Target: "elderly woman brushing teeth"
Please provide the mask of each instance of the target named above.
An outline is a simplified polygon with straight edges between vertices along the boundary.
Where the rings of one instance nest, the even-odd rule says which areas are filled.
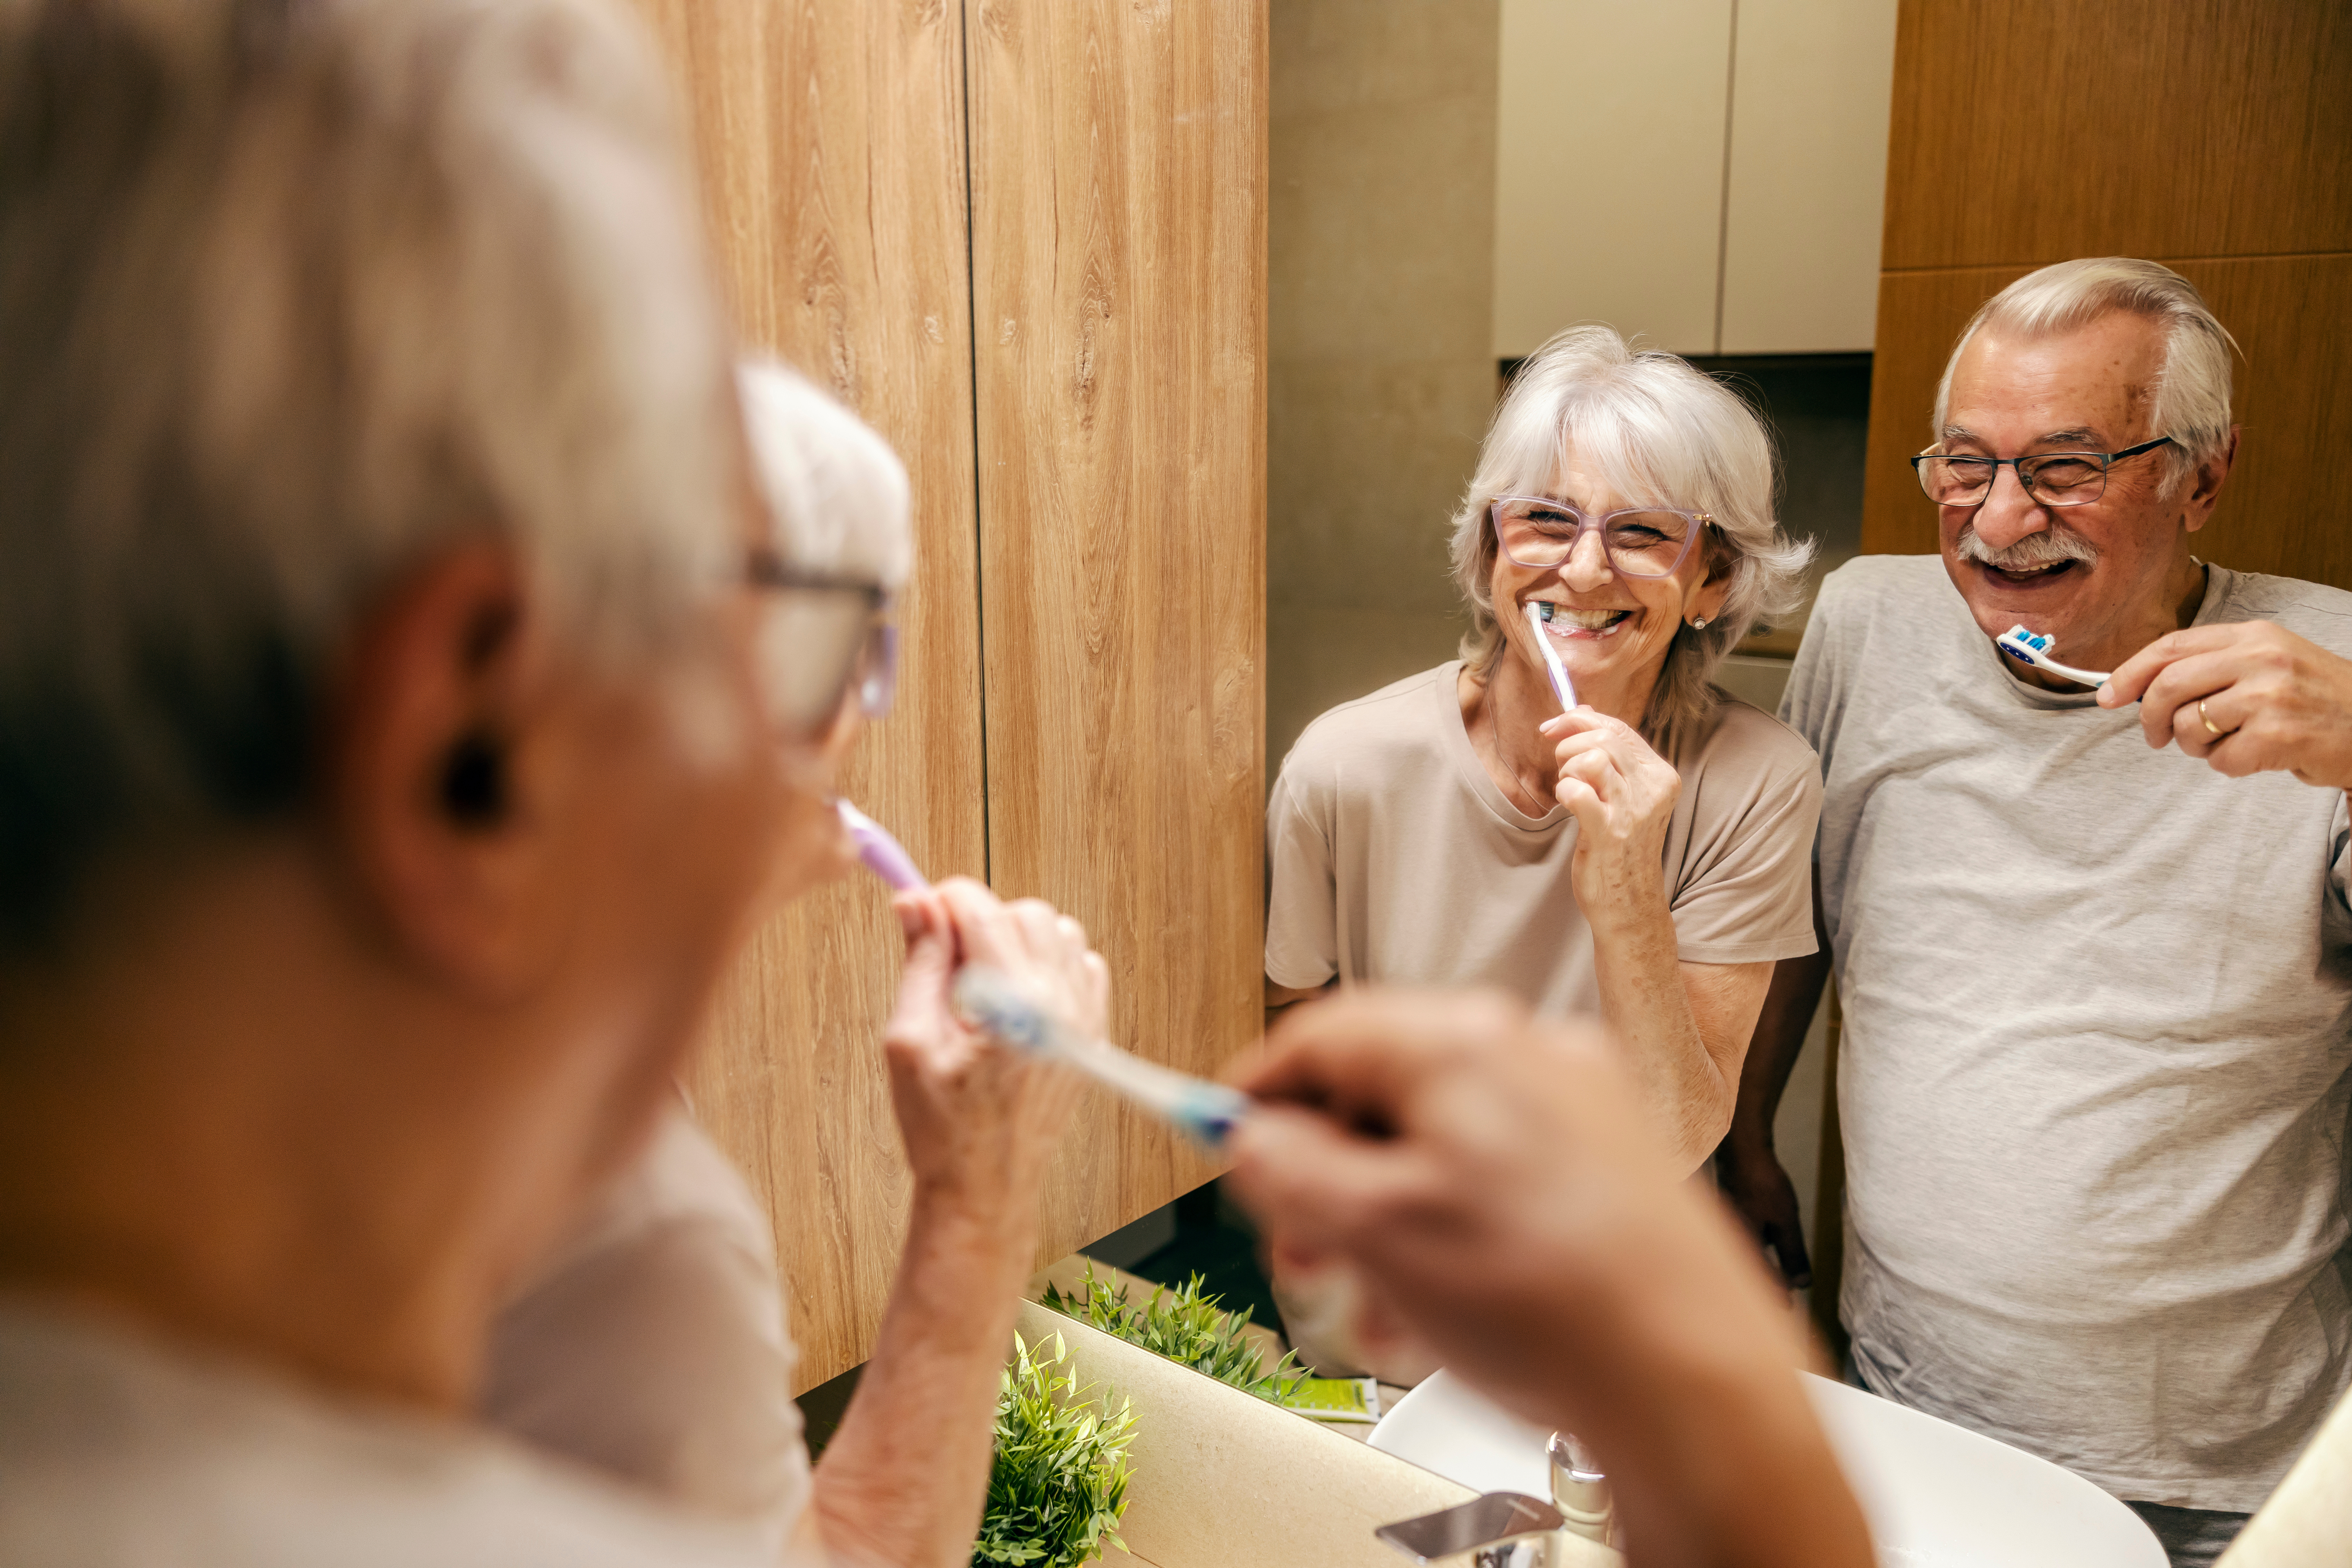
[[[1617,1026],[1662,1139],[1682,1169],[1696,1169],[1729,1125],[1744,1055],[1776,961],[1814,952],[1810,861],[1822,788],[1814,753],[1778,721],[1713,689],[1715,666],[1760,616],[1788,608],[1811,551],[1778,532],[1771,512],[1772,458],[1763,429],[1741,400],[1671,354],[1633,352],[1609,328],[1563,331],[1525,364],[1497,413],[1453,532],[1453,559],[1473,620],[1461,658],[1332,710],[1310,725],[1285,762],[1268,804],[1267,1005],[1279,1007],[1344,982],[1496,985],[1549,1014],[1600,1012]],[[1549,639],[1579,703],[1563,713],[1539,638]]]

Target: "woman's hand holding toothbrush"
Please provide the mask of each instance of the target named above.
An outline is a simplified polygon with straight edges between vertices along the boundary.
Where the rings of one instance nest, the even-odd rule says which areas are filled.
[[[1681,787],[1679,775],[1633,727],[1588,706],[1555,716],[1541,725],[1541,735],[1553,745],[1557,767],[1556,797],[1578,820],[1578,838],[1570,874],[1580,906],[1597,929],[1615,916],[1665,907],[1661,856]]]
[[[1078,1094],[1076,1076],[991,1040],[961,1022],[950,1002],[955,973],[963,963],[984,963],[1005,973],[1068,1021],[1097,1033],[1104,1027],[1108,973],[1078,923],[1035,899],[1006,904],[977,881],[957,878],[893,900],[908,944],[898,1005],[883,1037],[895,1107],[919,1194],[952,1200],[1014,1224],[1034,1226],[1034,1200],[1044,1171]]]

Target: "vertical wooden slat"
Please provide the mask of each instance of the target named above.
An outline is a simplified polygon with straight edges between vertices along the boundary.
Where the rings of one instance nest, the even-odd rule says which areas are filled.
[[[677,71],[693,119],[715,249],[748,341],[772,349],[828,386],[887,436],[907,461],[912,481],[918,563],[901,611],[903,665],[897,710],[866,735],[845,784],[849,795],[895,828],[932,875],[984,872],[961,15],[950,3],[870,5],[859,0],[641,0]],[[907,1184],[877,1041],[896,985],[899,939],[880,889],[863,878],[805,900],[758,936],[732,984],[691,1086],[698,1113],[770,1203],[806,1387],[863,1360],[876,1329],[901,1242]]]
[[[1114,1036],[1153,1058],[1200,1071],[1217,1068],[1257,1032],[1262,942],[1265,15],[1258,0],[966,0],[971,68],[973,269],[990,847],[999,891],[1045,897],[1085,921],[1114,970]],[[1097,1097],[1065,1152],[1047,1206],[1047,1252],[1100,1236],[1207,1177],[1213,1167],[1137,1115]]]

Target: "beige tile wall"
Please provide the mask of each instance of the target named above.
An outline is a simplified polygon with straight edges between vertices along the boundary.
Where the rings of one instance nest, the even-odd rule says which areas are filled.
[[[1461,627],[1445,561],[1446,521],[1474,463],[1496,392],[1491,341],[1499,0],[1273,0],[1272,12],[1269,252],[1268,775],[1316,712],[1450,657]]]

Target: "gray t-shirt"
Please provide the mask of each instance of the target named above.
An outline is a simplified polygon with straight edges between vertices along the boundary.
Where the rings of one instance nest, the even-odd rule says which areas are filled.
[[[2060,1462],[2126,1499],[2228,1511],[2257,1507],[2351,1375],[2345,1142],[2352,1098],[2352,945],[2346,796],[2273,773],[2234,781],[2174,749],[2147,748],[2135,710],[2111,711],[2021,682],[1974,624],[1937,557],[1861,557],[1832,574],[1822,592],[1783,702],[1783,717],[1821,752],[1826,783],[1818,868],[1846,1020],[1838,1085],[1848,1171],[1849,1245],[1841,1304],[1860,1370],[1874,1390]],[[2339,654],[2352,655],[2352,594],[2212,567],[2198,625],[2267,619]]]
[[[1462,720],[1454,661],[1336,708],[1312,722],[1286,760],[1268,802],[1269,905],[1265,973],[1279,986],[1313,987],[1333,977],[1399,984],[1497,986],[1551,1016],[1599,1010],[1592,934],[1574,897],[1570,872],[1577,826],[1564,806],[1532,818],[1511,805],[1475,754]],[[1780,722],[1727,697],[1710,724],[1669,759],[1683,781],[1663,853],[1680,959],[1714,964],[1769,961],[1813,952],[1808,851],[1820,808],[1820,779],[1811,752]]]

